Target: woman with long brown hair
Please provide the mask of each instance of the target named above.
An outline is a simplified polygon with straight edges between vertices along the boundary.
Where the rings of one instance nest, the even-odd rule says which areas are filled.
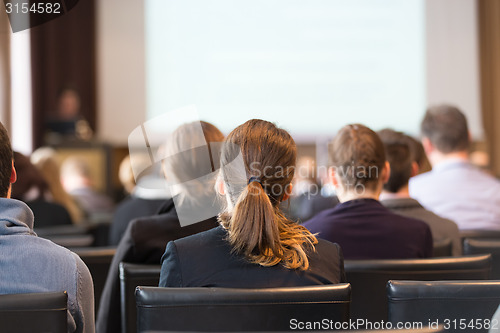
[[[217,286],[222,287],[274,287],[338,283],[345,281],[342,253],[338,245],[323,240],[319,240],[305,228],[286,218],[280,210],[279,204],[288,198],[295,169],[296,155],[296,146],[291,136],[284,130],[267,121],[253,119],[234,129],[226,139],[221,150],[221,167],[216,187],[227,203],[226,210],[218,216],[221,226],[205,232],[168,243],[166,251],[162,259],[160,286],[171,287]]]

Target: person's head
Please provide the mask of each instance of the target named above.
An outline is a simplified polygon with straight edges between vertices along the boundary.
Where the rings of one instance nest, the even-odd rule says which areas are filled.
[[[92,187],[92,174],[90,166],[84,157],[78,156],[71,156],[64,160],[61,169],[61,177],[62,183],[66,191],[70,192],[76,189],[88,187]]]
[[[226,211],[220,215],[221,224],[228,230],[228,239],[234,251],[244,256],[251,262],[270,267],[279,263],[290,269],[307,269],[309,264],[305,250],[315,244],[317,240],[307,229],[285,218],[279,207],[280,202],[287,199],[291,190],[291,183],[294,176],[296,159],[296,145],[289,133],[264,120],[253,119],[237,127],[227,137],[221,151],[221,169],[217,185],[219,192],[225,196],[227,203]],[[242,160],[242,164],[236,163],[238,155]]]
[[[424,147],[428,154],[435,150],[444,155],[459,152],[466,152],[469,147],[469,132],[466,118],[462,112],[456,107],[446,104],[430,107],[427,111],[421,124],[421,129]]]
[[[5,128],[1,122],[0,124],[0,170],[1,174],[0,181],[0,197],[6,198],[10,197],[11,188],[11,184],[16,181],[16,173],[14,168],[13,159],[13,153],[12,148],[8,134]]]
[[[176,194],[189,198],[213,194],[214,186],[208,186],[204,180],[196,181],[196,180],[218,170],[218,162],[212,151],[212,146],[216,143],[220,143],[224,140],[224,136],[218,128],[208,122],[202,121],[198,121],[182,125],[175,130],[169,137],[164,147],[166,157],[163,161],[163,167],[166,179],[180,186],[177,187],[183,190]]]
[[[58,100],[58,111],[59,117],[65,120],[71,120],[78,116],[80,109],[80,97],[76,90],[70,88],[66,88],[59,93]]]
[[[433,170],[424,148],[422,142],[418,140],[411,136],[408,136],[413,161],[417,163],[418,169],[417,173],[415,175],[421,174]]]
[[[385,129],[378,132],[377,133],[384,144],[387,161],[389,162],[391,171],[389,179],[383,186],[384,190],[392,193],[396,193],[407,186],[410,178],[417,170],[417,166],[412,153],[410,137],[409,137],[401,132],[397,132],[391,129]]]
[[[384,145],[377,134],[369,128],[360,124],[351,124],[342,128],[337,134],[329,148],[329,153],[332,167],[330,169],[331,178],[336,188],[338,198],[342,202],[358,198],[368,197],[377,199],[382,189],[383,184],[388,180],[390,172],[390,168],[386,160]]]
[[[11,198],[21,200],[26,202],[36,200],[45,200],[49,190],[48,184],[42,174],[30,161],[30,158],[18,152],[13,153],[16,172],[19,177],[18,181],[12,185]]]

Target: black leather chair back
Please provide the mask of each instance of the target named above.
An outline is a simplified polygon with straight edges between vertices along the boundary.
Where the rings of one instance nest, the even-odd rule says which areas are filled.
[[[441,258],[416,259],[374,260],[345,260],[345,267],[347,279],[352,287],[351,319],[365,319],[373,321],[387,320],[387,306],[386,285],[389,280],[472,280],[489,279],[491,260],[491,255],[476,255],[472,256]]]
[[[482,230],[464,230],[460,231],[460,235],[462,242],[462,244],[465,239],[500,239],[500,230],[486,230],[480,229]]]
[[[491,279],[500,279],[500,239],[496,240],[492,239],[465,239],[463,244],[464,246],[464,255],[482,254],[486,254],[490,253],[492,256],[492,268],[490,276]]]
[[[205,288],[177,288],[137,287],[136,296],[138,315],[138,332],[153,331],[197,331],[214,332],[261,331],[287,331],[294,328],[294,319],[298,322],[322,321],[326,318],[335,322],[349,321],[350,288],[349,284],[315,286],[259,289]]]
[[[0,295],[0,331],[3,333],[27,333],[38,332],[67,333],[67,296],[66,292],[52,292],[46,293],[12,294]]]
[[[116,248],[103,247],[103,248],[95,247],[97,248],[88,247],[86,248],[76,248],[72,250],[80,256],[80,257],[88,267],[93,279],[94,286],[95,312],[97,314],[101,295],[104,287],[111,262],[116,251]]]
[[[452,240],[448,238],[433,243],[433,257],[447,257],[452,256]]]
[[[119,267],[120,273],[120,299],[121,307],[122,333],[137,333],[137,312],[135,296],[135,291],[137,286],[158,286],[161,268],[161,265],[149,265],[125,263],[121,262]]]
[[[488,281],[432,281],[428,282],[416,281],[389,281],[387,286],[389,315],[389,321],[393,323],[400,322],[411,322],[436,323],[443,324],[448,332],[488,332],[484,324],[491,319],[500,303],[500,281],[496,280]]]

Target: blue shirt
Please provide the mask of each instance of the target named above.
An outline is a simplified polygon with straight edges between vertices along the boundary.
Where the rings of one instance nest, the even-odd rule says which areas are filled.
[[[423,258],[432,256],[433,246],[432,234],[428,225],[422,221],[392,213],[378,201],[373,199],[357,199],[340,203],[334,208],[323,211],[302,225],[307,228],[313,233],[318,233],[317,237],[337,243],[341,246],[345,259],[394,259]]]
[[[92,278],[87,267],[79,257],[74,253],[45,239],[38,237],[33,231],[33,224],[34,220],[33,213],[25,203],[12,199],[0,198],[0,294],[35,293],[58,291],[66,291],[68,295],[68,332],[91,333],[95,332],[94,321],[94,299]]]
[[[435,166],[432,171],[417,176],[410,179],[410,196],[416,199],[427,209],[442,217],[447,218],[455,222],[461,230],[474,229],[500,230],[500,181],[478,169],[466,161],[458,159],[448,160]]]

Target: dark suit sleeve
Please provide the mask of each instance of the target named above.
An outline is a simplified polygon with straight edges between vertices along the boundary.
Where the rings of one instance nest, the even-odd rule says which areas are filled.
[[[119,263],[123,261],[130,261],[134,248],[133,241],[131,235],[132,223],[128,228],[119,244],[110,266],[104,288],[100,299],[99,308],[96,325],[96,333],[112,333],[121,331],[121,319],[120,296]]]
[[[425,252],[424,257],[427,258],[432,257],[433,255],[433,240],[431,231],[429,227],[426,228],[425,239]]]
[[[182,278],[181,269],[176,246],[174,242],[170,241],[167,245],[166,250],[161,260],[161,270],[159,286],[162,287],[182,287]]]
[[[339,258],[339,265],[340,277],[339,281],[340,283],[344,283],[347,282],[346,273],[345,274],[344,263],[344,259],[342,250],[339,244],[335,243],[335,245],[336,245]]]

